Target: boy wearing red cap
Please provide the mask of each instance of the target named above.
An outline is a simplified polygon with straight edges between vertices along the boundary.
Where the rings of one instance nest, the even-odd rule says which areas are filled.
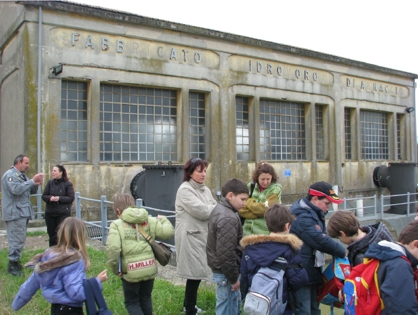
[[[296,307],[297,315],[317,315],[321,314],[317,300],[317,288],[322,282],[322,266],[325,264],[324,253],[342,258],[346,256],[346,251],[342,245],[331,238],[326,234],[325,216],[331,203],[340,204],[343,200],[336,195],[330,184],[322,181],[312,184],[309,189],[307,196],[299,200],[292,205],[290,210],[297,218],[290,227],[290,233],[295,234],[304,242],[301,250],[302,264],[308,274],[309,280],[309,284],[297,291],[297,296],[300,303]]]

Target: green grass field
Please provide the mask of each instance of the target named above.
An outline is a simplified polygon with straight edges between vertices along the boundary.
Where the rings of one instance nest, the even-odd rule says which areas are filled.
[[[0,314],[4,315],[11,314],[27,315],[40,314],[50,314],[50,304],[42,297],[40,289],[35,295],[29,303],[16,313],[11,307],[12,302],[19,289],[20,285],[27,279],[32,272],[32,269],[25,269],[23,277],[15,277],[6,273],[8,261],[7,256],[7,250],[0,250],[0,290]],[[169,282],[161,279],[156,279],[153,291],[153,314],[163,315],[168,314],[181,314],[183,306],[184,287],[180,286],[175,286]],[[103,284],[104,289],[103,293],[109,308],[115,315],[127,315],[123,301],[123,293],[120,278],[112,274],[109,274],[109,280]],[[215,314],[215,310],[216,296],[213,287],[203,285],[199,288],[198,299],[198,303],[199,307],[207,311],[205,314],[210,315]],[[107,269],[106,264],[106,256],[104,252],[90,247],[89,254],[91,261],[91,266],[87,273],[87,277],[93,277],[98,275],[102,270]],[[31,257],[44,250],[31,251],[25,249],[21,260],[24,262],[28,261]]]

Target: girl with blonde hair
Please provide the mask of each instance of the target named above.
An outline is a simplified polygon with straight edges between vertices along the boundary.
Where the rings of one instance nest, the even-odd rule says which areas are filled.
[[[58,245],[48,248],[45,252],[35,255],[24,267],[34,267],[34,271],[30,277],[22,284],[12,304],[13,310],[18,310],[28,303],[39,288],[41,288],[43,297],[51,304],[51,315],[56,315],[60,314],[73,315],[83,314],[83,304],[86,298],[83,286],[83,280],[87,278],[85,271],[89,268],[90,264],[86,243],[87,234],[85,226],[83,221],[74,217],[68,217],[62,223],[58,231]],[[108,279],[106,269],[95,278],[102,290],[102,283]]]

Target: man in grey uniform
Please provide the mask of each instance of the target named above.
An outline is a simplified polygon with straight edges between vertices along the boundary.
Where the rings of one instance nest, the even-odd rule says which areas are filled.
[[[2,219],[6,224],[6,229],[9,246],[8,255],[9,263],[7,272],[15,276],[22,276],[22,267],[19,262],[26,239],[26,232],[29,219],[33,219],[34,214],[30,200],[30,194],[36,193],[37,187],[42,184],[44,176],[42,173],[37,174],[29,181],[24,172],[29,168],[29,158],[24,155],[18,155],[14,161],[14,166],[4,173],[2,180]]]

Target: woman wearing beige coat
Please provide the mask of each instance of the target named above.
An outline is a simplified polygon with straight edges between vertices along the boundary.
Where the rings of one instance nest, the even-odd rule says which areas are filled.
[[[206,246],[208,230],[208,223],[209,217],[216,203],[210,191],[204,184],[208,162],[199,158],[195,158],[188,160],[184,167],[184,177],[182,185],[178,189],[175,202],[176,216],[175,238],[177,267],[177,272],[179,276],[187,279],[185,292],[184,305],[186,311],[186,315],[192,315],[196,314],[198,309],[196,305],[198,287],[202,279],[210,279],[211,271],[207,264],[206,253]]]

